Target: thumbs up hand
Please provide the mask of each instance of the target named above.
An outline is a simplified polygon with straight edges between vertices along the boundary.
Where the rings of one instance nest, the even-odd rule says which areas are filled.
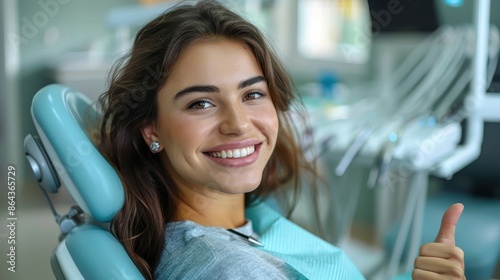
[[[465,279],[464,270],[464,253],[460,248],[455,246],[455,228],[458,220],[464,208],[463,204],[457,203],[449,208],[444,214],[442,220],[440,229],[434,243],[424,244],[420,249],[420,255],[415,259],[414,268],[412,275],[412,279],[416,280],[427,279]]]

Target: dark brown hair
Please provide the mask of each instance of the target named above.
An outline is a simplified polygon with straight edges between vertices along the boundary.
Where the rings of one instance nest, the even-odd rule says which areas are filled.
[[[301,167],[310,167],[304,159],[303,155],[296,142],[296,135],[288,111],[298,101],[291,80],[284,68],[258,29],[240,16],[216,2],[203,0],[191,5],[183,4],[172,8],[143,27],[137,34],[130,54],[119,61],[112,73],[109,89],[100,98],[103,114],[98,142],[99,148],[118,172],[124,186],[125,200],[123,207],[112,222],[112,231],[122,243],[136,265],[146,278],[153,278],[154,269],[161,254],[164,243],[165,223],[170,221],[175,212],[176,198],[175,185],[163,166],[159,156],[150,152],[141,134],[141,127],[157,120],[157,93],[167,80],[173,65],[183,50],[194,41],[204,38],[225,38],[237,40],[247,45],[255,56],[264,74],[275,107],[278,113],[280,125],[275,149],[264,171],[262,182],[256,190],[246,195],[246,204],[259,200],[288,183],[297,189],[299,185],[299,176]]]

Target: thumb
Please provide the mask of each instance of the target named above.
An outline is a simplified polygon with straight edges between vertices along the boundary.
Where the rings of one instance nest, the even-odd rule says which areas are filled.
[[[458,220],[464,209],[464,205],[460,203],[456,203],[449,207],[443,216],[440,229],[438,234],[434,242],[440,243],[444,243],[448,244],[455,245],[455,230]]]

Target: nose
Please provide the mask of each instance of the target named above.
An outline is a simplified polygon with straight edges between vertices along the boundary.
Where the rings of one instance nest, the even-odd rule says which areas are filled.
[[[219,128],[220,133],[227,135],[233,134],[234,135],[242,135],[249,131],[251,127],[251,121],[248,114],[245,109],[241,105],[237,104],[232,105],[227,107],[219,113],[221,114],[220,119],[221,119],[220,123]]]

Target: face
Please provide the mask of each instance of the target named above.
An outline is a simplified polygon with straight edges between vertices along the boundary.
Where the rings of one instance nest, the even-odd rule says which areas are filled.
[[[182,52],[175,64],[168,79],[159,92],[157,100],[159,112],[157,122],[143,129],[143,134],[147,144],[158,140],[163,148],[160,152],[167,171],[179,188],[208,192],[232,194],[239,194],[252,191],[260,184],[263,171],[273,151],[276,142],[278,129],[278,118],[263,73],[250,49],[243,43],[227,39],[209,39],[194,42]]]

